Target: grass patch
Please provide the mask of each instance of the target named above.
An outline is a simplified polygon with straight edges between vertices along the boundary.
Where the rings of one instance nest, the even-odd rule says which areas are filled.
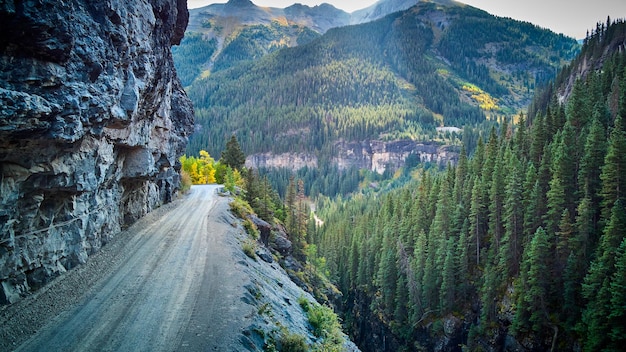
[[[271,307],[269,303],[265,303],[259,307],[257,312],[260,316],[261,315],[267,314],[268,316],[271,315]]]
[[[256,245],[254,241],[247,240],[242,244],[242,248],[245,254],[256,261],[256,252],[255,254],[256,249]]]
[[[238,217],[242,219],[247,219],[248,216],[254,213],[254,212],[249,204],[245,201],[239,198],[235,198],[229,205],[230,205],[230,210]]]
[[[284,330],[280,337],[279,342],[280,351],[285,352],[303,352],[310,351],[303,336],[285,331]]]
[[[248,234],[252,239],[257,240],[260,238],[260,232],[255,224],[249,219],[245,219],[243,222],[243,225],[245,229]]]
[[[276,329],[271,332],[263,350],[266,352],[303,352],[312,351],[311,347],[307,345],[305,337],[301,335],[288,331],[284,326],[279,329]]]

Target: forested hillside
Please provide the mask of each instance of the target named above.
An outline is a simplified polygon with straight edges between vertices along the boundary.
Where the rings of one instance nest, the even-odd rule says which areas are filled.
[[[601,24],[586,40],[580,55],[549,90],[535,99],[532,115],[516,124],[506,123],[481,138],[471,158],[462,153],[459,163],[442,171],[421,171],[418,180],[402,188],[384,195],[355,196],[351,200],[320,204],[318,216],[325,222],[310,238],[325,259],[332,278],[344,294],[342,302],[344,322],[363,351],[430,350],[459,351],[463,345],[470,350],[489,350],[618,351],[626,344],[626,202],[626,87],[626,23],[620,21]]]
[[[224,24],[225,19],[217,18],[203,22],[203,26],[215,33],[209,34],[198,32],[188,31],[180,46],[173,49],[173,55],[181,82],[186,86],[191,85],[195,79],[209,76],[213,72],[236,66],[240,63],[246,63],[260,59],[264,56],[286,47],[305,44],[321,35],[305,26],[283,23],[277,20],[267,24],[244,25],[240,24]],[[227,30],[223,27],[232,27]]]
[[[510,116],[529,103],[534,88],[555,75],[557,68],[572,59],[579,47],[574,40],[528,24],[492,16],[478,9],[458,4],[443,5],[427,2],[368,24],[331,29],[323,36],[304,45],[281,50],[257,60],[245,60],[234,66],[208,74],[192,83],[187,89],[196,109],[196,122],[203,127],[191,139],[188,152],[195,155],[202,148],[217,156],[225,140],[235,133],[246,153],[271,152],[275,153],[307,151],[327,160],[333,155],[333,144],[338,140],[359,141],[370,139],[396,140],[400,139],[433,140],[436,125],[458,126],[482,124],[489,117]],[[247,51],[243,41],[241,48],[232,52],[230,58]]]
[[[260,7],[247,0],[231,0],[224,4],[214,4],[190,10],[190,22],[181,45],[173,50],[173,54],[177,69],[184,86],[189,86],[196,78],[207,77],[210,73],[235,66],[242,62],[253,61],[280,49],[304,44],[318,37],[329,29],[350,23],[350,15],[328,4],[312,7],[296,4],[284,9]]]

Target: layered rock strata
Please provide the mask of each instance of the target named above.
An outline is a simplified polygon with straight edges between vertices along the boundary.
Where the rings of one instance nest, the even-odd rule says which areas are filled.
[[[170,49],[182,39],[188,20],[186,0],[10,0],[0,2],[0,304],[12,303],[29,291],[40,287],[57,275],[85,261],[123,228],[160,205],[171,200],[179,185],[178,158],[184,149],[193,124],[193,109],[176,75]]]
[[[390,167],[392,172],[405,165],[408,157],[413,155],[418,162],[431,163],[445,167],[448,163],[455,164],[458,160],[459,154],[458,147],[439,144],[435,142],[418,142],[410,140],[388,141],[368,140],[359,142],[336,142],[334,148],[336,155],[331,159],[332,163],[341,169],[347,169],[352,167],[368,170],[382,174]],[[316,155],[303,153],[287,153],[281,154],[261,153],[248,156],[246,160],[246,168],[286,168],[296,171],[305,167],[314,168],[318,167],[318,159]]]

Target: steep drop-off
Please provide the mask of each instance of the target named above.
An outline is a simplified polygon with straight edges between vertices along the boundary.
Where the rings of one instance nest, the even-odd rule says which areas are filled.
[[[0,3],[0,218],[0,303],[11,303],[30,290],[36,289],[66,270],[85,262],[88,256],[97,251],[124,227],[172,198],[179,185],[177,159],[184,149],[193,123],[193,109],[175,73],[170,47],[182,39],[188,20],[188,12],[185,0],[116,0],[98,1],[76,0],[60,2],[55,0],[10,1]]]

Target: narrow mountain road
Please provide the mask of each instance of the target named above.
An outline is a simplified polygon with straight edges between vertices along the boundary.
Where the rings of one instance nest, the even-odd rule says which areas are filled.
[[[236,249],[231,235],[235,230],[225,215],[228,208],[228,200],[216,194],[217,186],[195,186],[185,197],[148,215],[122,234],[127,237],[106,246],[84,266],[70,272],[54,281],[50,286],[0,313],[0,323],[9,323],[11,319],[22,319],[28,326],[0,332],[0,339],[13,339],[12,346],[4,346],[20,351],[205,351],[209,350],[234,351],[242,345],[239,341],[245,323],[245,316],[251,314],[252,308],[240,300],[247,278],[237,266],[232,251]],[[74,300],[57,306],[54,298],[74,295]],[[25,312],[38,315],[43,321],[31,321]],[[32,330],[22,337],[16,329]]]

